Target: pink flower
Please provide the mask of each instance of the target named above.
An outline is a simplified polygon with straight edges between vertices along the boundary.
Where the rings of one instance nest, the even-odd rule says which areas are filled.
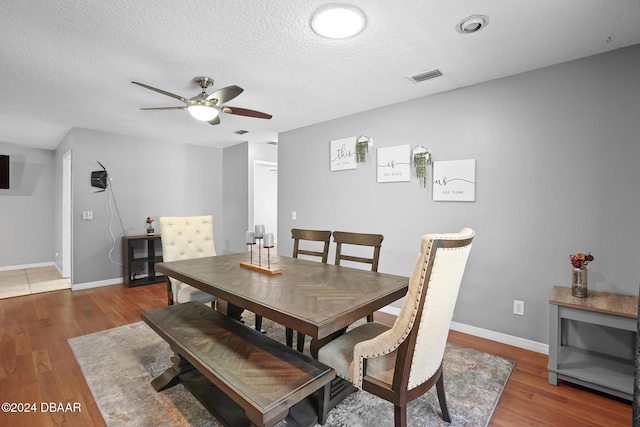
[[[590,262],[594,260],[594,256],[589,253],[585,254],[586,253],[578,253],[575,255],[570,255],[570,261],[573,267],[576,268],[581,268],[585,266]]]

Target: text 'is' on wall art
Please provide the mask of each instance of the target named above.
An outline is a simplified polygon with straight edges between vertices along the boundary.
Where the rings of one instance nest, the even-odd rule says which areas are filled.
[[[366,161],[366,157],[370,149],[373,145],[373,138],[369,137],[365,135],[361,135],[363,136],[358,137],[356,144],[356,159],[357,163],[363,163]]]
[[[476,159],[470,159],[466,160],[442,161],[433,162],[433,201],[475,201],[475,190],[476,184],[475,180],[476,170]]]
[[[392,182],[410,181],[410,163],[411,151],[410,144],[390,147],[380,148],[377,149],[377,183]]]
[[[357,168],[356,153],[356,136],[329,141],[330,143],[330,170],[333,171],[348,170]]]
[[[432,157],[431,153],[429,149],[421,145],[419,145],[413,149],[412,154],[413,163],[417,178],[422,179],[423,183],[423,187],[427,187],[427,166],[430,166],[432,163]]]

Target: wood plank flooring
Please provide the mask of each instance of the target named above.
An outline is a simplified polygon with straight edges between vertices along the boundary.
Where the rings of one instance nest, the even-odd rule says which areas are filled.
[[[69,338],[103,330],[139,321],[141,312],[166,305],[165,284],[132,288],[118,285],[73,292],[65,290],[0,300],[0,403],[35,404],[36,412],[26,413],[12,413],[0,412],[0,426],[103,426],[104,422],[67,342]],[[449,341],[516,360],[516,365],[489,425],[494,426],[631,426],[631,404],[617,399],[562,382],[557,387],[547,384],[547,356],[452,331]],[[51,407],[78,403],[81,411],[70,412],[52,411]],[[389,322],[393,320],[391,316],[376,314],[378,320]]]

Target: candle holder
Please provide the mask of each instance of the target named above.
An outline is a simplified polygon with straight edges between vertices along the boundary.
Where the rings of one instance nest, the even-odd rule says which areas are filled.
[[[274,247],[274,237],[272,233],[268,233],[264,235],[264,240],[263,247],[267,248],[268,254],[267,258],[268,264],[268,269],[270,269],[270,248]]]
[[[274,247],[274,235],[271,233],[265,233],[265,229],[264,225],[260,224],[255,226],[255,231],[247,231],[245,243],[252,246],[251,249],[250,262],[240,262],[240,266],[246,268],[268,274],[279,274],[283,272],[280,268],[272,269],[270,263],[270,248]],[[258,240],[258,248],[259,252],[258,259],[258,265],[253,264],[253,246]],[[267,249],[267,267],[263,267],[261,263],[261,252],[263,247]]]
[[[250,261],[252,265],[253,263],[253,258],[252,260],[253,250],[253,245],[255,245],[255,233],[247,230],[246,234],[246,238],[245,242],[247,245],[251,245],[250,250]]]

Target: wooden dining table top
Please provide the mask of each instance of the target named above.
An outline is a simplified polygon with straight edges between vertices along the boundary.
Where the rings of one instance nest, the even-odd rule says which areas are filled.
[[[156,264],[157,271],[245,309],[317,339],[325,338],[337,331],[403,297],[408,290],[409,278],[400,276],[276,255],[270,256],[270,267],[282,269],[282,274],[269,274],[241,267],[239,262],[249,262],[250,253],[241,253],[167,262]],[[262,255],[262,266],[266,264],[266,257]],[[252,261],[257,264],[256,255]]]

